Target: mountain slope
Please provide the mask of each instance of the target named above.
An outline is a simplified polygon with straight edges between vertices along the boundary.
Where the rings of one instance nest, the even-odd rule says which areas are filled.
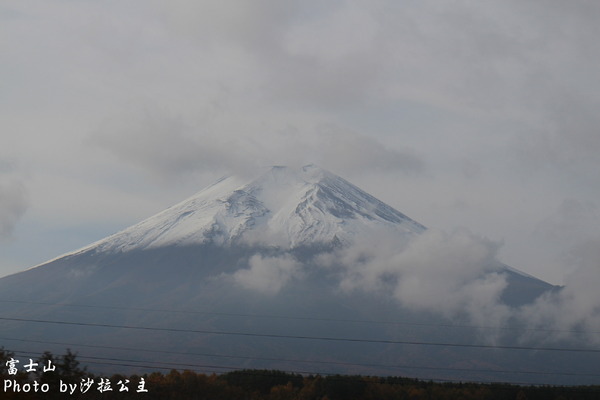
[[[498,351],[491,358],[485,349],[439,345],[443,343],[519,343],[519,338],[502,329],[489,333],[489,327],[473,324],[468,308],[481,306],[476,315],[500,313],[533,301],[540,295],[557,288],[492,260],[487,245],[467,243],[466,268],[451,246],[464,242],[463,237],[428,250],[435,235],[415,221],[335,175],[312,165],[297,169],[276,166],[250,181],[230,175],[178,204],[112,236],[28,270],[0,279],[0,318],[7,318],[0,332],[9,348],[17,337],[42,351],[61,342],[90,355],[106,354],[104,345],[129,357],[235,368],[251,367],[333,372],[352,372],[460,379],[510,379],[492,370],[507,370],[517,363],[524,370],[549,365],[547,356]],[[405,301],[407,293],[418,287],[433,287],[447,295],[440,310]],[[426,260],[442,260],[438,272],[414,256],[424,252]],[[419,286],[419,278],[437,280],[434,286]],[[577,359],[580,366],[590,361]],[[147,353],[150,348],[162,355]]]

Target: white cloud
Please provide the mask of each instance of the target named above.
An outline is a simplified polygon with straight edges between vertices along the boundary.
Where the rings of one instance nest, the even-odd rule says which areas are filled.
[[[245,288],[270,295],[276,294],[287,284],[293,279],[301,276],[301,264],[294,259],[291,255],[287,255],[276,257],[263,256],[259,254],[254,254],[249,261],[249,268],[236,271],[232,276],[235,283]]]
[[[403,306],[413,310],[439,313],[449,317],[466,316],[476,325],[503,324],[509,316],[509,309],[500,303],[500,297],[507,284],[505,276],[501,274],[499,264],[496,259],[497,244],[464,230],[447,233],[432,228],[403,244],[398,242],[397,238],[390,239],[388,235],[374,235],[359,241],[354,245],[339,251],[333,256],[323,256],[319,261],[327,268],[337,267],[340,272],[340,289],[347,291],[358,290],[382,294],[393,297]]]
[[[600,328],[600,293],[597,289],[600,284],[600,240],[593,240],[571,249],[570,258],[572,264],[571,271],[565,278],[565,285],[561,290],[546,294],[531,305],[522,308],[518,316],[526,326],[541,331],[532,331],[527,338],[531,340],[557,340],[578,337],[586,342],[596,344],[600,343],[598,335]]]
[[[215,115],[213,119],[194,123],[164,110],[151,108],[104,123],[101,129],[91,135],[87,143],[101,148],[116,156],[120,162],[137,166],[152,176],[167,180],[179,179],[189,174],[208,170],[243,175],[252,175],[258,168],[270,165],[285,165],[298,166],[313,162],[333,171],[365,171],[419,173],[425,169],[424,163],[419,156],[409,149],[394,149],[386,147],[374,139],[334,124],[321,124],[303,129],[291,128],[286,129],[266,128],[260,132],[260,141],[254,133],[260,128],[242,118],[238,121],[228,121],[228,124],[240,125],[229,130],[219,130],[221,116]]]

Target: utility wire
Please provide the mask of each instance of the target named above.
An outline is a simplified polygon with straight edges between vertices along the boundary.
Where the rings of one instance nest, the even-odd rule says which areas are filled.
[[[600,349],[569,348],[553,347],[540,347],[520,346],[498,345],[468,344],[435,342],[411,341],[388,340],[376,339],[352,338],[347,338],[320,336],[289,335],[261,333],[208,330],[181,329],[179,328],[164,328],[124,325],[58,321],[18,318],[0,317],[0,320],[25,322],[53,324],[125,329],[155,331],[204,334],[270,338],[304,340],[334,341],[360,343],[389,344],[453,347],[470,348],[495,349],[520,350],[543,351],[568,352],[589,353],[600,353]]]
[[[380,324],[385,325],[437,327],[446,328],[458,328],[499,330],[530,332],[565,333],[586,334],[600,334],[600,331],[565,330],[557,329],[513,327],[458,324],[441,324],[383,320],[366,320],[316,317],[261,314],[235,313],[189,310],[167,309],[139,307],[108,306],[83,304],[38,302],[15,300],[0,300],[0,303],[29,304],[40,305],[85,308],[94,308],[135,311],[154,312],[177,313],[197,315],[209,315],[231,317],[276,319],[295,320],[306,320],[330,322],[355,323]]]

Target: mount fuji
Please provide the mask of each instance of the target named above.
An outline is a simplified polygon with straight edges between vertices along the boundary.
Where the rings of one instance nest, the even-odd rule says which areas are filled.
[[[526,346],[509,315],[513,311],[558,288],[496,261],[489,242],[473,240],[473,235],[449,237],[429,229],[334,174],[310,164],[301,168],[272,167],[251,180],[229,175],[173,207],[95,243],[19,273],[0,279],[0,345],[30,352],[70,348],[79,352],[82,362],[99,369],[186,368],[217,372],[240,368],[263,368],[315,373],[349,373],[401,375],[432,379],[460,379],[558,383],[589,382],[590,376],[570,373],[598,362],[596,357],[568,353],[563,356]],[[467,257],[457,256],[454,245],[468,249]],[[428,245],[441,238],[444,245],[429,250]],[[494,314],[503,317],[487,321],[484,317]]]

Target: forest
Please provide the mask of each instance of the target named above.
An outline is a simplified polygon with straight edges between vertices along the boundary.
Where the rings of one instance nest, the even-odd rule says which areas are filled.
[[[0,372],[3,388],[0,394],[1,399],[109,399],[216,400],[417,400],[425,399],[446,400],[563,400],[600,399],[600,386],[525,386],[499,383],[443,382],[426,381],[401,377],[387,377],[332,375],[305,375],[273,370],[238,370],[220,374],[205,374],[186,370],[182,371],[172,370],[167,373],[157,372],[141,375],[130,375],[96,376],[80,364],[75,353],[68,350],[60,357],[47,352],[34,359],[16,358],[15,354],[0,347]]]

